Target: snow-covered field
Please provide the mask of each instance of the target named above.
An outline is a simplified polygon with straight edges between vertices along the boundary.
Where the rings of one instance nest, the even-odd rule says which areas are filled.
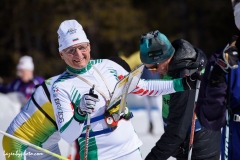
[[[140,147],[142,155],[144,159],[158,139],[159,139],[164,131],[163,128],[161,116],[160,117],[161,112],[157,109],[156,110],[157,104],[161,104],[161,99],[159,96],[157,99],[153,98],[150,99],[151,106],[153,106],[153,109],[151,109],[151,114],[153,122],[154,130],[153,129],[153,134],[148,133],[149,121],[148,121],[146,109],[145,109],[143,103],[144,105],[143,97],[133,95],[129,95],[127,100],[128,104],[132,111],[134,115],[133,119],[132,117],[132,122],[136,131],[143,143],[144,144]],[[0,94],[0,110],[1,108],[0,115],[0,130],[4,132],[11,121],[16,115],[18,111],[19,106],[19,102],[17,101],[13,101],[13,98],[9,98],[4,95]],[[59,143],[61,152],[64,157],[67,157],[70,149],[72,148],[63,140],[62,139]],[[2,145],[0,145],[0,160],[4,160]],[[0,134],[0,141],[2,144],[2,139],[3,135]],[[74,149],[72,149],[72,153],[75,153]],[[169,158],[169,160],[174,160],[174,158]],[[15,105],[12,104],[14,103]]]

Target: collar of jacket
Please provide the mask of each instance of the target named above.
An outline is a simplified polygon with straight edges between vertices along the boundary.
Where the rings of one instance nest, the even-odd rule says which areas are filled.
[[[70,72],[77,74],[84,74],[85,73],[92,68],[92,64],[89,62],[85,68],[79,69],[75,69],[67,65],[66,69],[67,68]]]

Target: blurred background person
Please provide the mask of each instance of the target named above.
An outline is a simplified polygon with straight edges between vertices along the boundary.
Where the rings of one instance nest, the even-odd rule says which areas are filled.
[[[15,92],[19,92],[23,94],[25,96],[26,100],[27,101],[35,90],[35,86],[42,83],[44,80],[44,78],[39,76],[34,76],[34,65],[32,57],[28,56],[22,56],[19,60],[18,64],[17,65],[17,76],[19,76],[7,85],[5,87],[4,85],[0,86],[0,92],[4,93]]]
[[[155,97],[145,96],[141,97],[143,98],[144,106],[146,107],[147,115],[149,123],[148,130],[149,133],[153,134],[153,121],[151,111],[154,108],[152,107],[157,107],[158,110],[160,114],[159,117],[162,117],[161,113],[162,107],[162,103],[154,103],[152,103],[158,99],[156,98],[161,98],[162,101],[162,96]],[[143,79],[160,79],[161,77],[162,76],[158,73],[153,74],[146,68],[145,67],[143,73],[141,77]],[[158,105],[156,106],[154,106],[154,104]]]

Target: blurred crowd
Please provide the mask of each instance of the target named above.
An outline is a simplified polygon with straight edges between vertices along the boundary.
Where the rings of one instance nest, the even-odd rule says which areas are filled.
[[[17,92],[20,94],[24,95],[24,97],[23,101],[27,102],[27,101],[31,96],[34,91],[35,91],[35,87],[40,84],[44,81],[44,78],[40,76],[34,75],[34,65],[32,57],[30,56],[25,55],[20,58],[18,63],[16,67],[17,70],[16,75],[17,76],[13,81],[6,85],[3,84],[3,79],[1,79],[0,86],[0,92],[3,93]]]

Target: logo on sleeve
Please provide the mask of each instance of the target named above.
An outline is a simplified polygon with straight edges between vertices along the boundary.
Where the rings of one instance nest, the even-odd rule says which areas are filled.
[[[57,107],[57,112],[58,112],[56,116],[57,116],[57,120],[59,124],[60,123],[64,122],[63,113],[61,105],[59,98],[55,98],[54,101]]]

